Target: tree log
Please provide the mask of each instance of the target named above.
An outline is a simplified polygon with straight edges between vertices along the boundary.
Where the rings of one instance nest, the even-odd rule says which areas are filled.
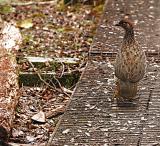
[[[10,135],[11,135],[11,131],[13,122],[15,115],[15,110],[18,100],[19,94],[18,79],[17,81],[18,73],[16,59],[16,50],[18,50],[20,44],[22,39],[21,35],[18,29],[11,23],[3,22],[1,20],[0,25],[0,140],[6,142],[7,142]]]

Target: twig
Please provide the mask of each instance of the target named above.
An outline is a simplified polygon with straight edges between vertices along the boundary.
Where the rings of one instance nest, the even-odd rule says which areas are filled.
[[[34,65],[33,66],[32,62],[28,61],[30,65],[31,65],[34,70],[34,71],[38,76],[40,80],[48,86],[53,89],[56,89],[56,87],[53,83],[54,87],[52,86],[43,79],[38,71],[36,71]]]
[[[10,146],[31,146],[30,144],[26,144],[16,143],[10,142],[10,144],[9,142]],[[38,144],[38,145],[39,146],[45,146],[45,143],[40,143],[42,144]],[[37,146],[37,143],[36,145],[33,145],[32,146],[36,146]]]
[[[57,109],[52,110],[47,113],[46,114],[46,118],[49,119],[58,115],[60,115],[64,113],[66,108],[64,105],[62,106],[55,108]]]
[[[41,5],[52,4],[56,4],[57,2],[57,0],[53,0],[51,1],[46,1],[42,2],[44,1],[38,2],[33,1],[27,2],[22,2],[24,3],[20,2],[21,3],[17,2],[18,3],[12,2],[11,5],[14,6],[21,6],[34,5]]]
[[[62,71],[60,77],[59,75],[60,79],[62,77],[64,73],[65,67],[63,62],[59,60],[62,66]]]
[[[30,65],[31,65],[35,72],[38,76],[41,81],[49,87],[56,90],[56,91],[60,91],[56,88],[55,84],[52,84],[55,86],[52,86],[43,79],[38,71],[36,71],[34,65],[33,66],[32,62],[28,61]],[[62,87],[60,82],[59,81],[56,77],[53,77],[56,81],[58,84],[58,85],[63,93],[67,96],[70,97],[70,95],[66,93],[63,89],[63,87]]]
[[[57,123],[54,130],[49,139],[49,140],[45,146],[51,146],[52,145],[52,141],[54,137],[56,132],[57,132],[59,126],[62,120],[63,114],[62,116],[61,114],[60,119]]]
[[[69,72],[70,71],[66,72],[63,72],[63,76],[73,74],[79,72],[81,73],[83,70],[83,68],[77,68],[73,70]],[[60,78],[62,77],[61,75]],[[69,69],[68,68],[68,70],[69,70]],[[61,72],[61,74],[62,74],[62,73]]]
[[[70,0],[69,2],[65,4],[67,6],[72,5],[74,1],[75,0]]]
[[[70,98],[70,95],[66,93],[61,85],[61,84],[58,79],[54,76],[53,75],[53,79],[57,81],[55,82],[57,82],[59,87],[64,94]]]

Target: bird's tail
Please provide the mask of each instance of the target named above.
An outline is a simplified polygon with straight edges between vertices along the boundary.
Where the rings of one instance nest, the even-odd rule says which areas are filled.
[[[137,83],[125,82],[121,80],[118,80],[117,83],[118,92],[118,96],[123,97],[125,100],[125,98],[129,99],[133,99],[137,94]]]

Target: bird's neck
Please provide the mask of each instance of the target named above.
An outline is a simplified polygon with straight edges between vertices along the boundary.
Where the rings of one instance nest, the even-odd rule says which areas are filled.
[[[127,29],[125,30],[124,41],[125,44],[133,44],[131,43],[135,42],[134,34],[134,30],[131,28],[132,29]]]

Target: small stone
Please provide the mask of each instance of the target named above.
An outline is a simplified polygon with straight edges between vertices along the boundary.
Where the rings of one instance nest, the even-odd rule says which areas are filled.
[[[35,121],[44,123],[46,121],[45,117],[45,113],[42,111],[40,111],[40,112],[34,115],[31,119]]]

